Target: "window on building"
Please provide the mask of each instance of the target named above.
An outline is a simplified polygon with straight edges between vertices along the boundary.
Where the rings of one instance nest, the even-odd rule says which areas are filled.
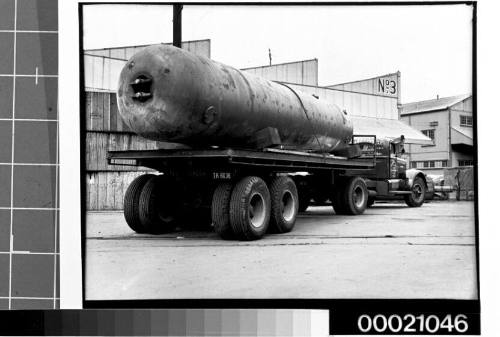
[[[473,120],[472,116],[462,115],[460,115],[460,126],[471,127],[473,126]]]
[[[473,164],[473,160],[458,160],[458,166],[472,166]]]
[[[434,160],[430,161],[414,161],[410,162],[411,168],[438,168],[447,167],[448,165],[448,161],[446,160]]]
[[[430,138],[434,143],[435,141],[435,129],[430,129],[426,130],[422,130],[422,133],[426,136]]]

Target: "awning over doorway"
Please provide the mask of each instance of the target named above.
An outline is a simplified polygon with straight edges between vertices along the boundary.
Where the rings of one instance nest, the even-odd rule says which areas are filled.
[[[350,116],[353,123],[354,133],[356,135],[374,135],[378,138],[388,138],[392,139],[400,137],[402,134],[405,138],[405,143],[427,145],[432,145],[433,141],[418,130],[415,129],[403,122],[399,120],[377,118],[357,116]]]

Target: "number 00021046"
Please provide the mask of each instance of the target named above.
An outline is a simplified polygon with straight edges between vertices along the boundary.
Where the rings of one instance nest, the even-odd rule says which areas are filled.
[[[449,314],[443,317],[439,317],[436,315],[420,315],[416,316],[412,314],[407,314],[403,316],[395,314],[389,316],[380,314],[373,316],[365,314],[358,317],[358,327],[360,332],[365,333],[374,332],[413,333],[417,332],[434,333],[441,331],[461,333],[466,333],[468,329],[467,316],[463,314],[453,316]]]

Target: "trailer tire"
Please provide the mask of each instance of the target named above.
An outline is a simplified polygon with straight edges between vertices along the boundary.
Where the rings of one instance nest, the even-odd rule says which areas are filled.
[[[218,185],[214,191],[212,201],[211,210],[211,214],[212,222],[214,226],[214,230],[221,238],[226,240],[233,239],[235,236],[232,228],[230,222],[230,207],[231,193],[233,189],[234,184],[227,182],[223,182]]]
[[[424,203],[425,199],[426,185],[424,181],[421,177],[418,176],[414,178],[411,190],[412,192],[411,194],[407,195],[406,194],[404,198],[406,203],[409,207],[419,207]]]
[[[168,182],[166,178],[162,176],[154,176],[147,181],[143,188],[139,198],[139,218],[147,233],[154,234],[162,234],[174,230],[177,224],[179,217],[179,213],[181,210],[181,206],[173,192],[179,189],[168,186]]]
[[[299,206],[298,194],[296,186],[292,179],[286,176],[281,176],[273,179],[270,185],[269,190],[271,198],[271,207],[270,230],[274,233],[286,233],[291,231],[295,224]]]
[[[240,180],[235,186],[231,194],[230,207],[230,223],[237,239],[244,240],[254,240],[262,238],[268,229],[271,211],[271,204],[269,191],[266,184],[261,178],[254,176],[249,176]]]
[[[139,201],[140,195],[144,186],[154,175],[150,174],[145,174],[137,177],[131,182],[126,191],[124,198],[124,216],[127,223],[130,228],[137,233],[146,233],[146,229],[143,225],[140,219],[139,214]]]

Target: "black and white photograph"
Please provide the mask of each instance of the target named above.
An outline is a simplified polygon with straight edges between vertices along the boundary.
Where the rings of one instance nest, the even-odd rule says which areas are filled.
[[[478,300],[476,203],[477,157],[473,63],[473,6],[462,4],[405,5],[287,4],[82,4],[81,17],[82,106],[80,112],[84,169],[84,301],[198,299],[435,299]]]

